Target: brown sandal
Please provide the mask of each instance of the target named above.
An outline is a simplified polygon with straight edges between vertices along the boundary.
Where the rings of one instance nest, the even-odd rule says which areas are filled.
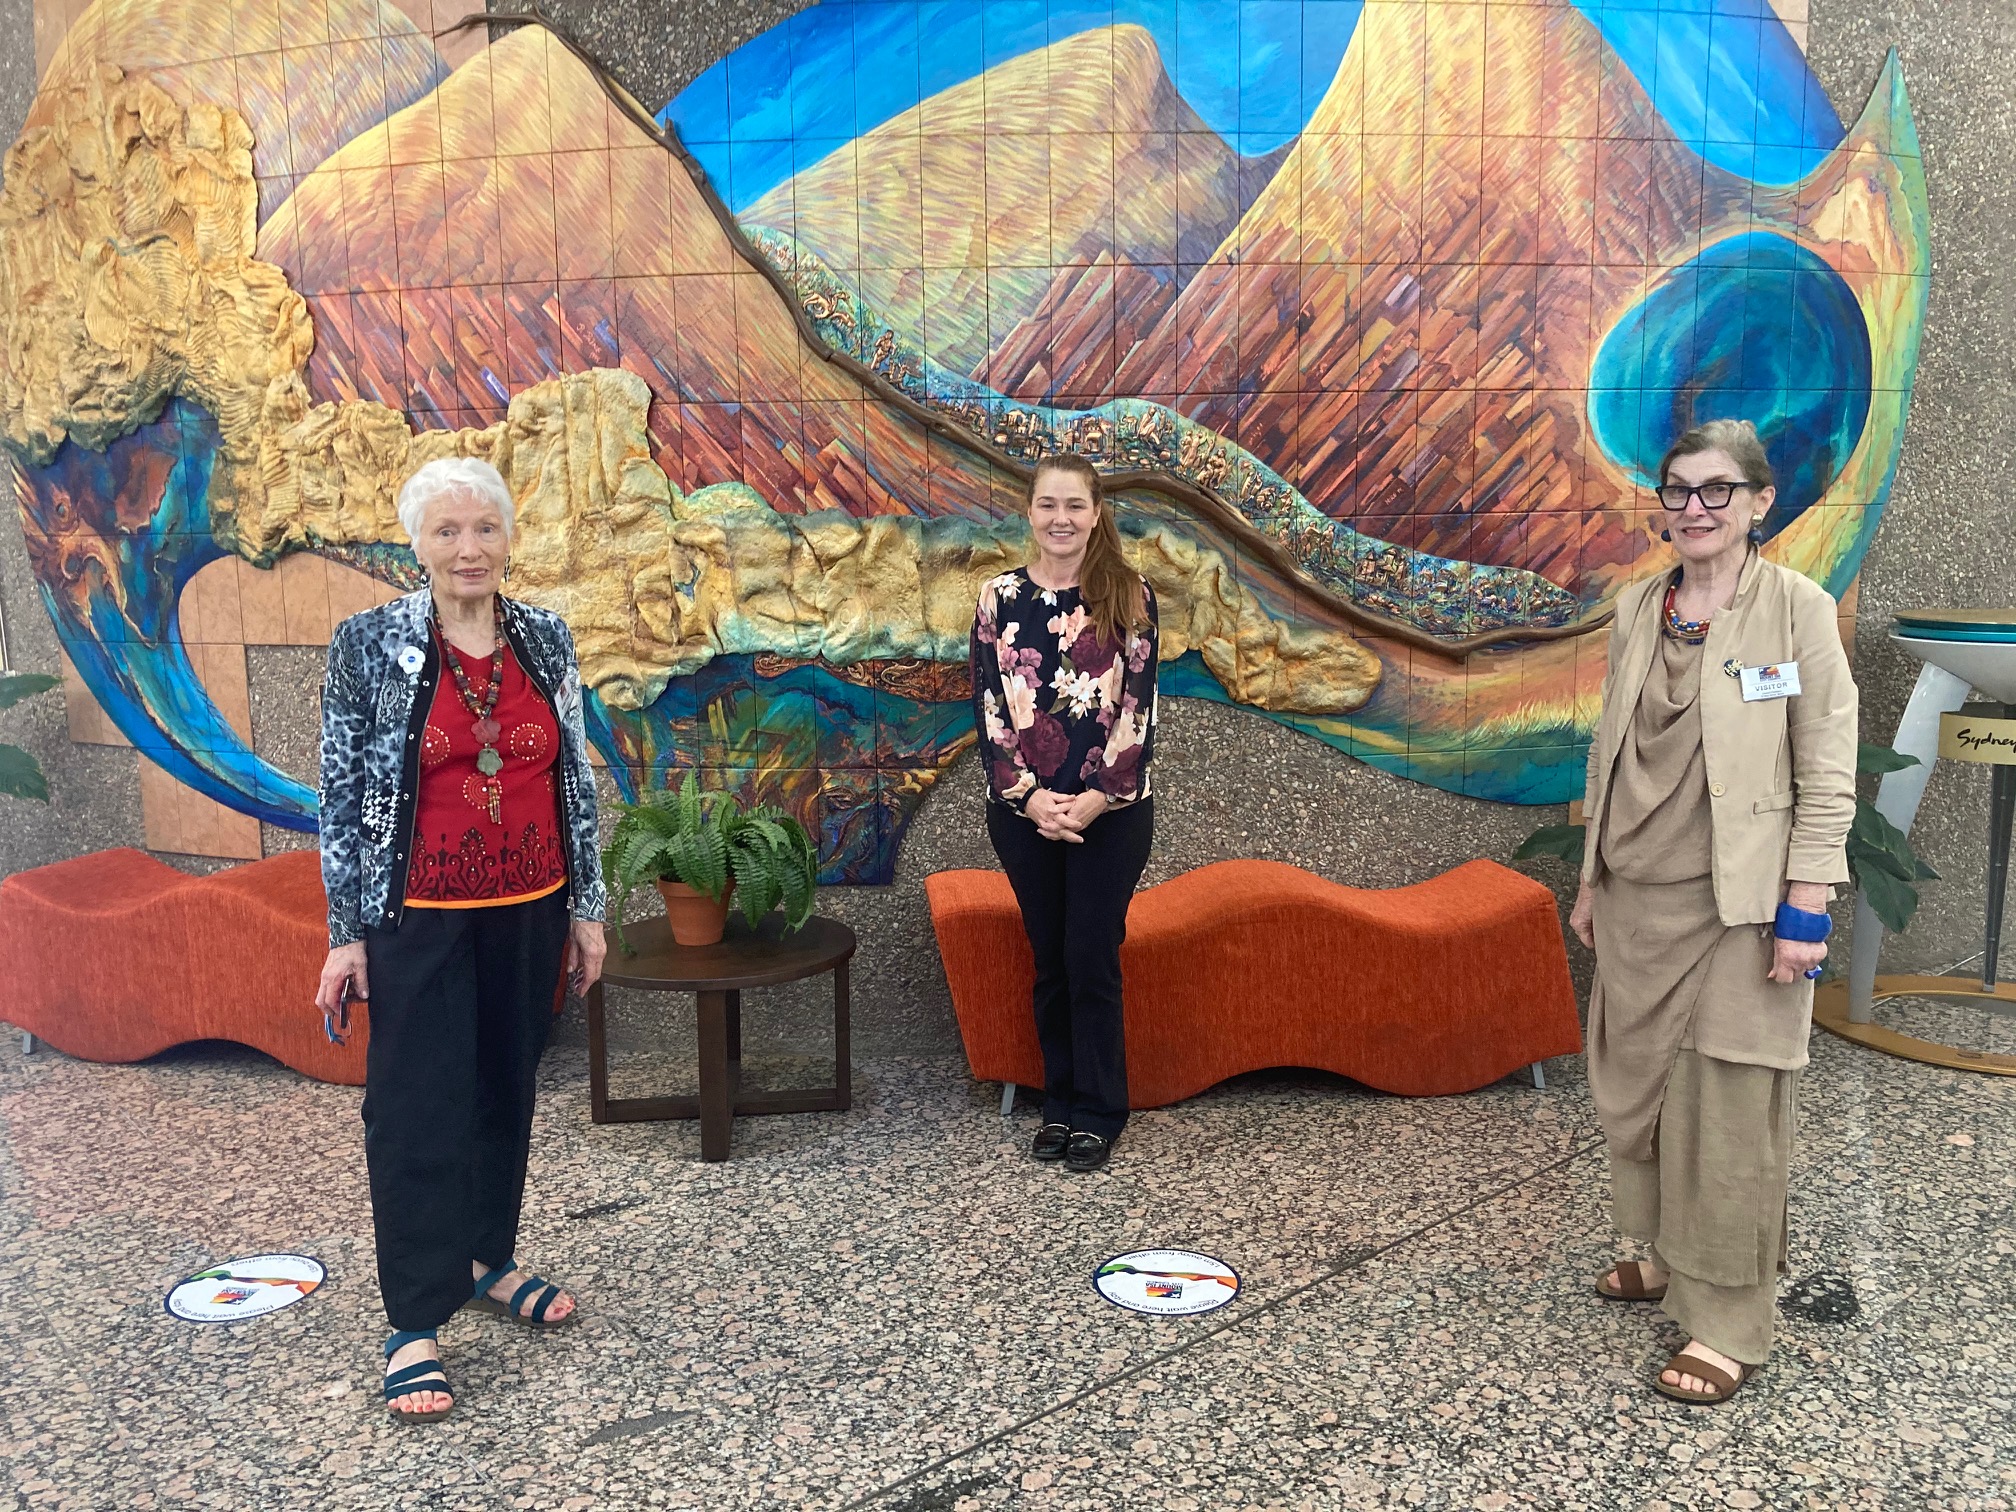
[[[1738,1375],[1732,1379],[1725,1371],[1698,1355],[1683,1350],[1674,1355],[1652,1380],[1653,1388],[1664,1396],[1691,1405],[1715,1405],[1729,1400],[1760,1367],[1741,1363]],[[1663,1381],[1663,1375],[1668,1369],[1709,1382],[1710,1391],[1697,1392]]]
[[[1595,1288],[1606,1299],[1628,1301],[1660,1301],[1666,1294],[1668,1286],[1664,1283],[1649,1290],[1644,1284],[1644,1261],[1621,1261],[1596,1281]],[[1618,1278],[1618,1284],[1612,1285],[1612,1276]]]

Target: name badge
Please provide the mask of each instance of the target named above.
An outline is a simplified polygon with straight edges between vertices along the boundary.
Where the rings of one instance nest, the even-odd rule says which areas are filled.
[[[1743,701],[1748,702],[1776,700],[1798,695],[1802,690],[1796,661],[1780,664],[1742,668],[1740,674]]]

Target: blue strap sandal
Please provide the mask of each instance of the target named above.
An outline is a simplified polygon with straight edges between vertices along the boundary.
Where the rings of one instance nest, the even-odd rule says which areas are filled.
[[[394,1419],[409,1423],[432,1422],[448,1417],[453,1411],[452,1390],[441,1361],[435,1357],[387,1372],[384,1381],[384,1396],[388,1411]],[[399,1397],[427,1391],[451,1396],[449,1406],[430,1411],[402,1410],[393,1405]],[[387,1341],[384,1352],[388,1361],[401,1348],[412,1342],[436,1339],[436,1330],[427,1330],[394,1332]]]
[[[493,1312],[536,1328],[553,1329],[567,1327],[579,1317],[578,1308],[561,1318],[548,1320],[548,1310],[561,1293],[560,1287],[534,1274],[519,1286],[508,1303],[489,1296],[490,1289],[516,1269],[515,1260],[510,1260],[488,1272],[475,1283],[471,1304],[482,1310]],[[523,1310],[526,1300],[535,1293],[540,1293],[529,1313]]]

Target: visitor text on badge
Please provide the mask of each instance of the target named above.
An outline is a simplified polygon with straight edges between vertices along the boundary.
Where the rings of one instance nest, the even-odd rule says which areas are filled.
[[[1757,667],[1744,667],[1740,673],[1742,696],[1745,702],[1776,700],[1798,695],[1801,691],[1798,667],[1796,661]]]

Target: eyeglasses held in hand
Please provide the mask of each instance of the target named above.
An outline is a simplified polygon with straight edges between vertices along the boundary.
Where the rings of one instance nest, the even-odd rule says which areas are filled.
[[[1747,482],[1716,481],[1693,487],[1683,485],[1665,485],[1656,490],[1661,507],[1668,512],[1684,512],[1692,497],[1699,497],[1705,509],[1716,512],[1729,506],[1737,490],[1750,487]]]

